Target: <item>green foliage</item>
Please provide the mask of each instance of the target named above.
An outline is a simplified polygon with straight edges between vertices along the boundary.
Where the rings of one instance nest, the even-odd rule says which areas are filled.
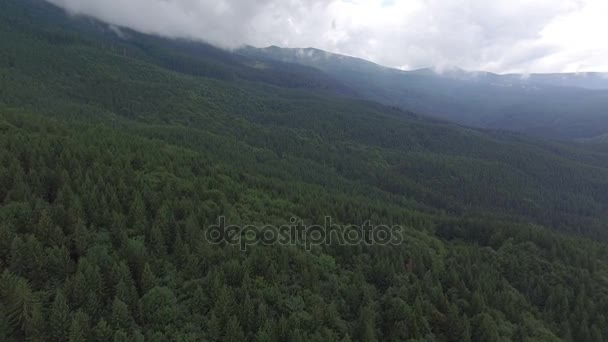
[[[90,327],[89,318],[87,314],[82,311],[77,311],[74,315],[71,323],[69,337],[69,342],[84,342],[89,341]]]
[[[159,330],[172,324],[178,317],[179,308],[177,306],[177,299],[174,293],[169,288],[163,287],[154,287],[142,297],[142,303],[144,314],[144,318],[145,322],[153,327],[157,327]]]
[[[68,341],[70,334],[71,315],[66,298],[60,290],[58,290],[51,305],[49,316],[49,336],[55,341]]]
[[[5,270],[0,279],[0,298],[2,302],[3,311],[3,315],[6,325],[3,329],[12,331],[15,336],[24,336],[28,330],[28,326],[35,320],[39,324],[40,312],[40,308],[38,305],[38,299],[36,295],[32,290],[28,282],[22,278],[14,275]]]
[[[253,72],[245,60],[207,46],[163,40],[133,33],[133,39],[121,40],[99,23],[69,18],[50,5],[32,0],[7,0],[0,3],[0,237],[0,339],[8,341],[34,340],[151,341],[266,341],[541,340],[601,340],[608,336],[608,249],[607,245],[608,159],[604,152],[573,145],[533,140],[509,134],[483,132],[439,123],[372,103],[320,94],[329,83],[308,82],[312,77],[287,82],[309,71],[300,68],[287,78],[281,65]],[[327,214],[338,224],[384,224],[404,226],[402,245],[318,246],[309,252],[298,246],[252,246],[242,253],[237,246],[210,244],[204,233],[221,215],[234,224],[281,225],[298,216],[308,224],[322,224]]]

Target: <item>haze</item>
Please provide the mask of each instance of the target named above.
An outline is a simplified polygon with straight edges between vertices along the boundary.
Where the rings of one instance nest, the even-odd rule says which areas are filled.
[[[431,66],[440,69],[455,66],[470,70],[481,70],[504,73],[608,71],[608,42],[604,37],[608,31],[608,2],[601,0],[528,0],[524,1],[504,0],[402,0],[184,0],[46,0],[67,9],[70,13],[90,15],[119,26],[126,26],[143,32],[172,37],[183,37],[205,41],[226,48],[233,48],[247,44],[258,46],[278,45],[285,47],[315,47],[329,51],[364,58],[384,65],[405,69],[413,69]]]

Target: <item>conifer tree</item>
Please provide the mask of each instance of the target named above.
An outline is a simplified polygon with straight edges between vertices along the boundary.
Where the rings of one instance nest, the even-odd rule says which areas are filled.
[[[113,335],[113,330],[112,328],[107,322],[104,318],[101,318],[97,324],[95,326],[92,331],[92,336],[93,334],[92,340],[96,342],[100,342],[107,341],[111,340]]]
[[[32,290],[28,282],[24,279],[13,274],[5,270],[0,278],[0,297],[4,314],[6,320],[7,328],[14,334],[18,336],[23,336],[27,331],[35,328],[30,325],[28,328],[28,324],[40,319],[40,310],[37,297]]]
[[[377,341],[375,330],[375,319],[374,310],[369,306],[364,306],[359,314],[358,325],[358,339],[361,341],[370,342]]]
[[[490,315],[486,313],[482,313],[476,318],[477,326],[474,332],[473,340],[476,341],[483,342],[487,341],[490,342],[499,341],[500,336],[499,335],[496,324],[494,320]]]
[[[74,226],[74,231],[71,238],[72,242],[73,249],[77,255],[81,256],[85,255],[87,249],[90,243],[91,238],[91,234],[86,226],[82,220],[78,219]]]
[[[207,322],[207,333],[211,341],[220,341],[221,338],[224,331],[222,328],[222,326],[221,322],[217,316],[212,312],[208,321]]]
[[[113,337],[112,341],[115,342],[129,342],[130,340],[129,335],[124,330],[120,329],[118,331],[117,329],[113,335]]]
[[[79,309],[74,315],[70,327],[69,342],[85,342],[90,340],[90,327],[89,316]]]
[[[156,286],[157,282],[156,277],[151,269],[150,264],[146,262],[141,276],[140,285],[140,293],[143,295]]]
[[[46,246],[59,246],[63,244],[64,236],[62,231],[53,221],[51,215],[47,209],[42,212],[38,222],[36,226],[35,234],[38,239]]]
[[[42,310],[42,306],[38,301],[33,307],[26,323],[25,330],[25,336],[28,341],[37,342],[42,342],[47,340],[47,329],[46,318]]]
[[[239,342],[245,340],[245,336],[243,332],[240,324],[236,316],[232,316],[227,322],[223,340],[229,342]]]
[[[68,340],[71,322],[71,315],[66,298],[61,290],[58,290],[55,295],[54,301],[53,301],[49,315],[49,321],[50,335],[54,341],[66,341]]]
[[[126,331],[131,327],[132,322],[132,318],[131,314],[127,305],[116,296],[112,304],[112,308],[110,322],[113,329],[117,330],[122,329]]]

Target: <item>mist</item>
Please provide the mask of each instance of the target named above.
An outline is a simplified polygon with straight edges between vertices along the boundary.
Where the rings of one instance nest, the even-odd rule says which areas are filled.
[[[481,70],[504,73],[608,71],[608,43],[605,38],[608,28],[608,24],[604,19],[608,12],[608,2],[600,0],[534,0],[524,1],[502,0],[491,1],[483,0],[410,0],[404,1],[368,0],[141,0],[46,0],[76,15],[88,15],[115,25],[128,27],[146,33],[200,40],[225,48],[235,48],[246,44],[262,47],[272,45],[287,47],[313,47],[333,52],[364,58],[383,65],[405,69],[432,67],[440,69],[455,66],[470,70]]]

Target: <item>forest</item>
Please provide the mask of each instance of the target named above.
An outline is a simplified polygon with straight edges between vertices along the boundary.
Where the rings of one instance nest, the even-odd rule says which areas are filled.
[[[292,63],[317,68],[356,90],[359,95],[365,98],[460,124],[479,128],[509,130],[537,137],[562,140],[575,140],[599,138],[606,133],[608,118],[603,114],[608,106],[608,73],[581,72],[576,73],[518,74],[498,74],[480,70],[464,70],[460,68],[425,68],[405,71],[380,65],[361,59],[312,48],[282,48],[275,46],[260,48],[248,46],[239,49],[238,53],[252,57]]]
[[[608,339],[608,150],[605,145],[554,142],[502,131],[471,129],[362,99],[356,91],[316,69],[239,55],[200,43],[166,39],[122,29],[121,36],[102,22],[68,15],[41,0],[0,0],[0,341],[566,341],[599,342]],[[237,246],[209,243],[204,234],[222,216],[233,225],[283,225],[294,217],[308,224],[321,224],[327,215],[340,225],[371,223],[403,226],[403,241],[400,245],[314,246],[255,245],[242,252]]]

